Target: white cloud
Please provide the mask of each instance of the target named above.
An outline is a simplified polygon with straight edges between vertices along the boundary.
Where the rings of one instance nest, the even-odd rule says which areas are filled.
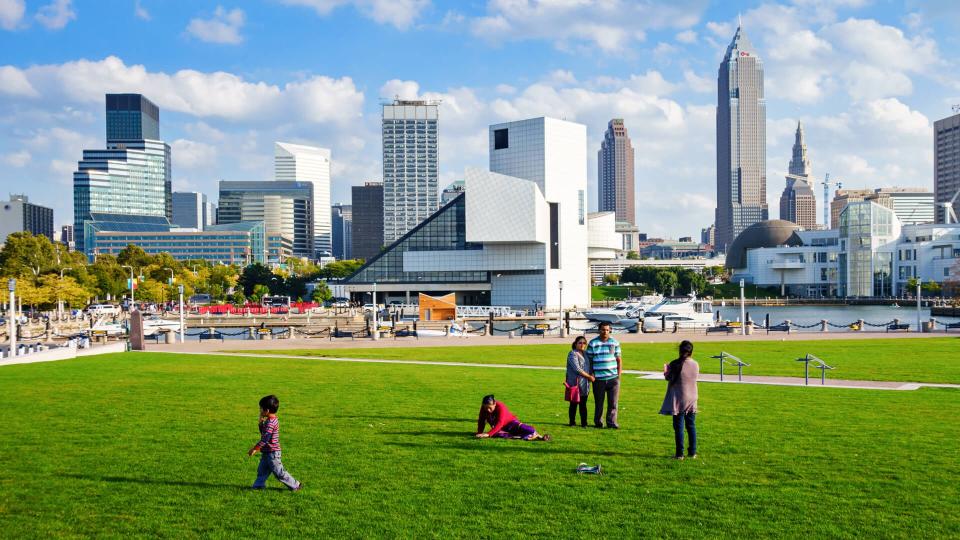
[[[572,85],[577,83],[577,80],[572,71],[557,69],[550,73],[546,80],[555,84],[562,85]]]
[[[11,66],[0,66],[0,93],[10,94],[8,95],[33,97],[38,95],[36,90],[32,86],[22,71]]]
[[[0,0],[0,28],[7,30],[15,30],[20,23],[23,17],[25,10],[25,5],[24,0]]]
[[[31,154],[25,150],[22,150],[5,154],[0,157],[0,161],[9,166],[17,168],[21,168],[27,165],[31,160]]]
[[[717,37],[723,39],[729,39],[732,37],[735,28],[733,24],[728,22],[719,22],[711,21],[706,23],[706,28]]]
[[[151,72],[141,65],[126,65],[121,59],[111,56],[99,61],[80,60],[61,64],[32,66],[23,70],[10,66],[0,66],[0,71],[6,77],[23,77],[35,90],[50,100],[102,104],[104,94],[110,92],[142,92],[163,109],[187,114],[202,118],[215,117],[254,122],[273,117],[321,123],[331,122],[340,123],[355,120],[360,114],[364,97],[349,77],[334,79],[323,76],[315,76],[280,86],[261,81],[253,83],[229,72],[201,72],[193,70],[183,70],[173,73]]]
[[[178,139],[170,143],[171,147],[171,155],[176,157],[176,170],[179,174],[181,168],[189,170],[213,168],[216,164],[218,155],[216,147],[206,143],[194,141],[186,139]]]
[[[567,50],[573,46],[586,45],[611,53],[622,51],[645,39],[646,31],[651,29],[672,28],[685,29],[697,23],[706,4],[698,0],[683,0],[672,2],[649,1],[640,3],[623,0],[607,0],[600,2],[590,2],[583,0],[488,0],[487,14],[470,20],[471,31],[476,36],[494,43],[501,43],[506,40],[542,39],[553,42],[556,49]]]
[[[414,100],[419,98],[419,84],[414,81],[407,81],[396,79],[389,80],[380,88],[379,97],[385,99],[393,99]]]
[[[76,18],[76,13],[72,8],[72,0],[55,0],[49,4],[42,6],[34,17],[45,27],[52,30],[58,30],[63,28],[72,20]]]
[[[711,93],[716,91],[716,81],[709,77],[701,77],[689,69],[684,71],[684,79],[687,85],[692,91],[700,93]]]
[[[334,10],[342,6],[351,5],[366,17],[371,19],[380,24],[389,24],[401,30],[409,29],[430,4],[429,0],[280,0],[282,4],[308,7],[312,9],[320,16],[327,16]],[[447,13],[448,17],[457,18],[457,14]]]
[[[240,33],[245,21],[245,14],[243,10],[238,8],[228,10],[218,5],[212,18],[208,19],[195,18],[190,21],[185,31],[204,42],[223,44],[239,44],[244,40]]]
[[[677,33],[675,36],[676,41],[686,44],[692,44],[697,42],[698,36],[697,32],[691,29],[692,30],[687,30]]]
[[[147,9],[142,5],[141,0],[136,0],[134,8],[134,13],[136,17],[142,20],[149,21],[152,19],[151,15]]]
[[[508,95],[516,93],[517,89],[513,86],[505,84],[498,84],[495,88],[496,92],[500,94]]]

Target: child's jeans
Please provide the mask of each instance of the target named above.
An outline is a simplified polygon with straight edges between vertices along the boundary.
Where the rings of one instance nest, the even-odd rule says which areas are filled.
[[[299,484],[284,468],[281,462],[281,451],[271,452],[263,451],[261,455],[257,473],[257,478],[253,486],[255,488],[263,488],[267,480],[271,473],[275,475],[277,479],[291,489],[296,488]]]
[[[683,414],[673,415],[673,424],[675,435],[675,457],[683,457],[684,435],[684,426],[689,436],[688,455],[692,456],[697,453],[697,440],[695,422],[695,413],[687,413]]]

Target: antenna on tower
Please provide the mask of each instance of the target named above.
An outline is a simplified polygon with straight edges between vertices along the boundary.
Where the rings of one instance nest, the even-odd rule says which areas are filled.
[[[953,104],[951,108],[952,110],[955,114],[960,113],[960,104]]]

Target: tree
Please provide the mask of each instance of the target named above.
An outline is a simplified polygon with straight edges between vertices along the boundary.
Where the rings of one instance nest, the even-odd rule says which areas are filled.
[[[322,303],[332,298],[332,293],[326,282],[321,281],[316,284],[313,290],[311,297],[314,302],[318,303]]]
[[[142,268],[147,266],[153,262],[152,257],[145,252],[141,247],[133,244],[128,244],[128,246],[126,247],[117,254],[117,263],[122,266],[127,265],[137,268]]]
[[[615,284],[619,283],[620,279],[620,276],[616,274],[608,274],[604,276],[604,283],[611,284]]]
[[[53,290],[49,287],[40,286],[28,277],[16,280],[16,293],[22,304],[37,308],[45,306],[49,306],[55,302],[53,295]]]
[[[655,281],[657,289],[660,293],[665,295],[669,293],[671,294],[678,285],[678,280],[677,276],[674,272],[667,270],[658,270],[655,276]]]
[[[234,305],[239,307],[245,305],[246,301],[246,298],[241,290],[236,290],[233,294],[231,298],[231,303]]]
[[[344,260],[342,261],[336,261],[327,265],[318,273],[318,277],[329,279],[342,279],[348,277],[357,271],[364,264],[362,260]]]
[[[632,250],[627,252],[626,258],[629,260],[640,260],[640,256],[638,252]]]
[[[268,267],[260,263],[254,263],[244,268],[237,282],[243,288],[244,294],[249,297],[253,295],[255,286],[262,285],[269,288],[274,282],[275,275]]]
[[[84,307],[92,295],[88,290],[83,287],[74,279],[70,276],[66,275],[61,279],[58,274],[48,274],[41,277],[40,282],[40,287],[50,291],[49,296],[55,303],[59,298],[66,306],[75,307]]]
[[[262,284],[258,283],[252,287],[251,293],[248,296],[251,301],[255,303],[260,303],[263,297],[270,294],[269,286]]]
[[[53,244],[45,235],[35,235],[24,231],[9,234],[0,253],[0,273],[6,276],[38,278],[41,274],[55,271],[58,264],[58,257]]]

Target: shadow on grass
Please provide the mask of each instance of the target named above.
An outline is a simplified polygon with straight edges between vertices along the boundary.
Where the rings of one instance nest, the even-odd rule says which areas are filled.
[[[377,415],[364,415],[342,416],[338,415],[333,418],[336,419],[376,420],[403,420],[427,422],[472,422],[475,424],[477,420],[476,417],[472,418],[453,418],[431,417],[401,416]]]
[[[404,436],[433,436],[442,437],[465,438],[473,437],[475,433],[468,431],[396,431],[392,432],[381,432],[385,435]]]
[[[458,443],[442,443],[426,444],[422,443],[389,441],[384,444],[388,445],[409,448],[435,448],[439,446],[454,449],[490,452],[531,452],[564,455],[645,458],[662,458],[664,455],[645,452],[619,452],[589,449],[567,449],[551,447],[551,443],[515,440],[507,442],[492,444],[488,441],[475,439],[471,436],[464,436],[465,441]]]
[[[70,478],[80,480],[114,483],[126,483],[150,485],[161,485],[177,487],[184,487],[207,488],[242,491],[255,491],[246,486],[241,486],[234,484],[219,484],[208,482],[199,482],[127,477],[68,474],[63,474],[62,477]],[[276,487],[265,488],[265,490],[273,490],[288,491],[286,488]]]

